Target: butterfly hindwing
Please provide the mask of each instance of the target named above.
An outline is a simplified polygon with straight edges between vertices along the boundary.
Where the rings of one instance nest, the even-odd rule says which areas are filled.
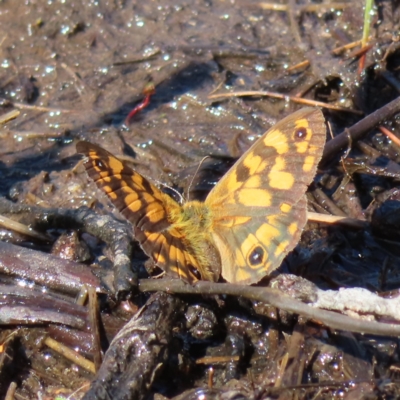
[[[153,259],[156,265],[170,275],[178,277],[183,280],[191,283],[201,278],[200,274],[198,273],[199,269],[198,262],[192,253],[187,247],[180,232],[173,228],[167,231],[161,232],[151,232],[135,229],[135,238],[139,241],[144,252]]]
[[[214,230],[213,237],[221,255],[222,263],[222,273],[225,280],[232,283],[252,284],[256,282],[279,266],[286,254],[294,248],[300,239],[303,228],[307,220],[306,209],[306,198],[304,197],[293,207],[289,213],[283,213],[263,215],[259,215],[248,219],[238,218],[238,224],[230,228],[225,228],[221,226]]]

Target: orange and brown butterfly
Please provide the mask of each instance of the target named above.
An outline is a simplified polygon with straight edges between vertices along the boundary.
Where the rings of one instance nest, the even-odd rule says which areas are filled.
[[[84,163],[88,174],[107,195],[113,204],[133,225],[135,237],[145,252],[161,269],[186,281],[193,282],[199,279],[217,281],[221,275],[227,281],[233,283],[251,284],[257,282],[279,266],[286,254],[294,248],[298,242],[307,219],[306,189],[313,179],[322,154],[326,135],[326,128],[322,112],[314,108],[304,108],[283,119],[261,136],[242,156],[211,191],[204,202],[190,201],[181,205],[125,163],[98,146],[87,142],[79,142],[76,150],[86,156]]]

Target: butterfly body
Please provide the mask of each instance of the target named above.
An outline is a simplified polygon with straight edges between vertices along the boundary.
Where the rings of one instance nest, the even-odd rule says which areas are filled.
[[[146,238],[146,232],[135,228],[135,236],[141,244],[143,249],[147,254],[151,253],[151,256],[161,268],[164,263],[164,259],[170,260],[175,260],[174,264],[178,266],[174,273],[183,279],[191,282],[199,279],[213,281],[217,281],[220,275],[220,259],[219,254],[216,249],[211,235],[212,221],[212,213],[205,203],[197,201],[190,201],[180,205],[172,199],[168,197],[167,216],[166,216],[170,226],[158,233],[164,237],[168,236],[168,243],[163,248],[155,249],[152,243],[162,240],[160,237],[156,239],[157,234],[153,233],[149,242],[144,242],[140,239]],[[163,269],[169,268],[166,265]],[[145,243],[148,243],[148,249]]]
[[[315,175],[317,165],[322,155],[326,132],[323,115],[319,109],[304,108],[285,118],[265,133],[234,165],[212,190],[204,202],[190,201],[181,205],[161,191],[145,178],[102,148],[86,142],[79,142],[76,149],[87,156],[85,166],[89,175],[108,196],[113,203],[133,225],[135,237],[145,252],[165,271],[189,282],[201,279],[217,281],[221,273],[227,282],[251,284],[256,282],[279,266],[287,253],[293,249],[298,242],[307,219],[305,191]]]

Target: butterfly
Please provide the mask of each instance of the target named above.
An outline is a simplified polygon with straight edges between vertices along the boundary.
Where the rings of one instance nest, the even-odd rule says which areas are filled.
[[[190,201],[180,204],[122,161],[97,145],[82,141],[77,143],[77,151],[85,155],[84,165],[88,174],[101,190],[105,192],[113,204],[132,225],[135,239],[139,242],[145,253],[166,273],[180,278],[190,283],[200,280],[217,281],[221,275],[229,283],[254,284],[279,266],[283,259],[297,244],[307,220],[307,202],[305,193],[314,176],[323,151],[326,135],[325,121],[321,110],[313,108],[304,108],[283,119],[261,136],[240,158],[209,193],[204,202]]]

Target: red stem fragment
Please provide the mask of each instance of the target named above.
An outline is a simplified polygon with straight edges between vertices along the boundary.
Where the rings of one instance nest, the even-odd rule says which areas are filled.
[[[145,87],[143,90],[144,98],[133,110],[131,110],[125,120],[125,125],[129,125],[132,118],[134,116],[140,111],[147,107],[150,102],[151,95],[152,96],[155,92],[155,87],[153,83],[149,82]]]
[[[378,129],[391,140],[392,140],[392,142],[399,146],[400,146],[400,139],[396,136],[393,133],[383,126],[379,126]]]

